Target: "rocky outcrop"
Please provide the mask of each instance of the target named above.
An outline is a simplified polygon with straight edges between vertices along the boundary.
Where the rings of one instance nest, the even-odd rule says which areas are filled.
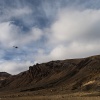
[[[99,56],[94,56],[86,58],[78,59],[73,59],[65,60],[59,61],[61,60],[48,62],[47,63],[37,64],[29,67],[29,70],[28,70],[17,75],[12,76],[8,78],[2,82],[1,89],[5,90],[12,89],[19,89],[21,91],[35,91],[40,89],[49,88],[51,87],[60,90],[58,89],[62,89],[62,88],[66,90],[76,91],[80,90],[84,91],[93,90],[95,91],[100,90],[100,56],[98,55]]]
[[[11,76],[11,74],[4,72],[0,72],[0,80],[3,80]]]

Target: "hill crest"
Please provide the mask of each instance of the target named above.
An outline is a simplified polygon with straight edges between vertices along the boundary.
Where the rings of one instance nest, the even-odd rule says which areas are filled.
[[[73,91],[88,91],[90,90],[95,91],[99,91],[100,89],[100,55],[96,55],[98,56],[93,56],[85,58],[77,59],[60,60],[47,62],[48,63],[37,64],[29,67],[29,70],[28,70],[17,75],[14,75],[1,82],[1,84],[0,89],[3,90],[13,89],[14,90],[18,89],[20,91],[35,91],[37,90],[51,88],[51,87],[55,89],[61,89]]]

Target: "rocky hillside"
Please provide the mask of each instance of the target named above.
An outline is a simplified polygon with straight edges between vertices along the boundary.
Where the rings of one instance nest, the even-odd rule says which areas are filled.
[[[0,80],[2,80],[6,79],[11,76],[11,74],[4,72],[0,72]]]
[[[88,90],[95,91],[100,91],[100,56],[98,55],[99,56],[94,56],[86,58],[78,59],[61,60],[48,62],[47,63],[37,64],[29,67],[29,70],[28,70],[17,75],[12,76],[5,80],[1,82],[0,90],[4,90],[13,89],[13,90],[18,89],[20,91],[33,91],[42,89],[51,88],[51,87],[55,89],[56,90],[62,90],[79,91],[90,91]]]

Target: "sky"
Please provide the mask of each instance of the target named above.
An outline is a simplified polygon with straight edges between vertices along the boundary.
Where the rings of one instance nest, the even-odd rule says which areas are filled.
[[[94,55],[99,55],[100,53],[100,44],[99,46],[100,40],[100,0],[0,0],[0,72],[4,71],[13,74],[17,74],[23,71],[28,70],[29,66],[31,66],[37,63],[41,63],[50,61],[55,60],[61,60],[75,58],[81,58]],[[13,46],[18,46],[18,48],[14,48]]]

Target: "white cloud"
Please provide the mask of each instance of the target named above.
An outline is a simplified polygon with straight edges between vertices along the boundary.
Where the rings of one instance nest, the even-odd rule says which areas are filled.
[[[18,17],[27,15],[33,13],[33,10],[28,7],[23,7],[25,8],[12,9],[14,10],[10,11],[10,14],[8,14],[14,17]]]
[[[0,69],[1,73],[3,71],[5,71],[12,74],[18,74],[20,72],[28,70],[29,66],[34,64],[29,61],[22,62],[10,61],[2,61],[4,62],[0,62],[0,67],[1,71]]]
[[[17,32],[19,33],[19,27],[15,26],[17,25],[12,25],[11,22],[2,22],[4,23],[0,23],[0,42],[3,44],[1,45],[8,46],[10,42],[11,43],[16,40],[15,39]]]
[[[50,38],[51,43],[52,42],[56,42],[54,43],[58,42],[58,43],[66,41],[68,42],[69,41],[73,41],[73,39],[75,40],[76,38],[76,41],[78,37],[78,39],[80,38],[81,40],[83,35],[83,37],[85,36],[93,34],[89,32],[91,29],[92,31],[92,29],[96,23],[100,22],[100,10],[94,10],[90,9],[90,10],[88,9],[87,11],[87,9],[82,11],[78,10],[61,10],[59,14],[58,15],[57,20],[52,24],[50,32],[51,32],[50,36],[53,38]]]
[[[56,46],[53,50],[52,48],[52,50],[49,54],[43,53],[45,52],[37,53],[39,54],[35,56],[35,61],[40,63],[45,62],[47,62],[53,60],[61,60],[68,59],[77,58],[86,57],[99,54],[100,50],[100,46],[96,43],[92,44],[76,43],[73,42],[71,45],[67,46],[63,45],[64,44]]]
[[[10,73],[15,74],[27,69],[31,64],[31,62],[29,62],[34,60],[34,63],[40,62],[39,63],[50,61],[53,60],[58,60],[70,58],[76,58],[94,55],[95,54],[99,54],[100,50],[100,45],[99,47],[100,39],[100,9],[90,9],[84,8],[80,10],[80,6],[75,9],[72,8],[73,6],[62,9],[64,7],[59,2],[57,6],[53,1],[53,6],[51,7],[50,3],[44,4],[44,1],[43,3],[43,7],[44,8],[40,7],[37,9],[27,6],[17,7],[19,8],[6,7],[9,9],[3,9],[2,11],[2,15],[0,15],[0,43],[1,47],[0,49],[2,49],[0,53],[1,57],[0,66],[1,71],[6,71]],[[6,52],[6,48],[9,47],[11,48],[13,45],[17,45],[22,47],[22,48],[15,51],[15,52],[9,50],[12,55],[12,52],[16,55],[18,54],[19,55],[14,58],[12,58],[12,61],[2,61],[3,56],[5,57]],[[42,22],[45,18],[44,17],[46,16],[46,20],[49,19],[52,22],[47,22],[48,25],[46,28],[41,29],[37,27],[32,27],[33,23],[38,24],[42,23]],[[13,20],[14,19],[22,22],[21,23],[27,26],[30,30],[26,33],[23,28],[23,26],[19,26],[15,25],[15,23],[9,20]],[[38,26],[44,25],[45,23],[45,22],[42,24]],[[51,8],[55,9],[52,12]],[[39,23],[37,20],[42,21]],[[23,51],[23,54],[19,53]],[[75,4],[77,5],[78,0]],[[48,23],[51,23],[51,26],[49,27],[50,24]],[[27,61],[25,60],[31,60],[29,61],[25,62]],[[31,49],[30,45],[32,45]],[[20,62],[18,61],[16,60],[20,60]],[[45,43],[43,42],[46,41]]]
[[[4,23],[0,23],[0,41],[3,46],[7,47],[15,45],[25,45],[31,42],[32,41],[36,41],[41,38],[42,34],[43,34],[41,30],[38,28],[34,27],[28,32],[30,33],[23,33],[22,28],[19,26],[14,25],[12,22],[2,22]]]
[[[49,39],[46,44],[47,44],[47,47],[54,47],[51,50],[48,54],[44,51],[46,51],[45,49],[43,52],[39,52],[37,56],[35,58],[37,62],[46,62],[52,60],[56,60],[72,58],[76,58],[85,57],[93,55],[98,54],[100,53],[100,46],[98,44],[100,41],[100,24],[98,24],[100,21],[100,10],[94,10],[90,9],[82,10],[69,10],[65,9],[60,12],[59,13],[57,18],[51,26],[50,28],[46,29],[48,39]]]

